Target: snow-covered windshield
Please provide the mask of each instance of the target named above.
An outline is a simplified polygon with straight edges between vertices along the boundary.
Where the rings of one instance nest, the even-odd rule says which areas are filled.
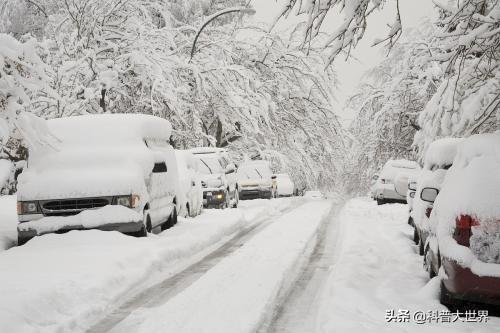
[[[268,165],[263,163],[257,163],[253,164],[242,165],[238,168],[237,175],[238,179],[244,180],[245,179],[258,179],[271,178],[272,173]]]
[[[198,168],[200,173],[205,174],[218,174],[223,173],[223,169],[222,166],[217,158],[211,157],[204,157],[202,158],[198,158]]]
[[[263,178],[262,174],[256,168],[252,167],[246,167],[248,168],[240,169],[238,171],[238,178],[241,179],[248,179]]]

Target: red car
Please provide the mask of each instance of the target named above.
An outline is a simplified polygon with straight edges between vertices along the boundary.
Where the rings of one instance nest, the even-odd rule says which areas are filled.
[[[431,233],[425,245],[424,265],[432,277],[438,274],[442,277],[441,290],[441,302],[445,305],[459,305],[465,302],[480,303],[500,308],[500,133],[472,136],[460,144],[456,158],[445,179],[441,191],[436,199],[430,220]],[[425,188],[427,196],[437,195],[437,189]]]

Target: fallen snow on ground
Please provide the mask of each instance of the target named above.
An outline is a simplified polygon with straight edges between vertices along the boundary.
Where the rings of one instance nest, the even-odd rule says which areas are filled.
[[[23,246],[10,249],[0,254],[0,332],[82,332],[92,322],[141,290],[175,274],[197,261],[221,245],[235,233],[298,203],[296,199],[278,199],[244,203],[240,209],[217,210],[207,210],[201,215],[192,219],[179,219],[178,225],[168,231],[146,238],[133,238],[116,232],[88,231],[74,231],[64,234],[50,234],[35,238]]]
[[[394,310],[396,315],[402,310],[409,310],[411,315],[418,311],[425,312],[447,310],[438,300],[440,280],[436,278],[429,281],[427,274],[422,267],[422,258],[417,254],[416,249],[411,240],[412,230],[407,223],[407,205],[388,205],[378,206],[372,201],[366,198],[349,200],[340,215],[340,231],[335,263],[331,270],[329,281],[324,289],[315,331],[320,332],[445,332],[500,332],[500,318],[492,318],[486,323],[464,323],[460,321],[452,323],[431,323],[417,324],[412,319],[410,323],[386,322],[386,311]]]
[[[7,195],[3,196],[0,196],[0,252],[7,249],[17,243],[17,225],[18,221],[16,208],[17,200],[15,195]]]
[[[142,309],[135,312],[115,328],[112,332],[198,332],[256,332],[265,321],[269,320],[277,300],[282,298],[299,274],[303,263],[307,261],[316,243],[318,228],[331,209],[333,202],[322,200],[309,202],[298,208],[280,217],[231,255],[224,259],[189,287],[164,304],[154,309]]]

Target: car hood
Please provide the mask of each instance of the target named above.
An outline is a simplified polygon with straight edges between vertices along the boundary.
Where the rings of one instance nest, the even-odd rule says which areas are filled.
[[[217,188],[222,187],[225,183],[225,178],[223,174],[210,174],[206,175],[207,174],[200,176],[202,183],[206,184],[205,188]]]
[[[243,187],[258,186],[271,186],[272,183],[271,180],[259,179],[241,179],[243,180],[238,180],[239,185]]]

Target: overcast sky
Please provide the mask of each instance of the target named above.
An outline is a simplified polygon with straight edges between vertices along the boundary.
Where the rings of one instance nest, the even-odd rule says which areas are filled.
[[[344,58],[336,60],[334,64],[339,80],[339,88],[336,95],[338,102],[336,110],[337,114],[347,120],[352,118],[352,115],[346,113],[342,108],[347,98],[353,94],[364,72],[378,63],[386,56],[386,52],[383,47],[372,47],[370,46],[375,38],[381,38],[386,36],[388,29],[387,24],[393,24],[395,17],[395,0],[388,0],[383,10],[376,12],[369,18],[367,31],[364,38],[351,54],[359,60],[351,59],[346,62]],[[421,21],[423,17],[434,17],[436,12],[431,0],[400,0],[400,10],[402,18],[403,28],[403,33],[406,28],[417,26]],[[258,22],[271,23],[278,13],[284,0],[251,0],[251,3],[256,10],[256,13],[252,19]],[[326,31],[333,31],[342,20],[344,14],[332,13],[326,22],[323,29]],[[293,22],[281,22],[281,28]],[[290,20],[297,21],[297,17]]]

